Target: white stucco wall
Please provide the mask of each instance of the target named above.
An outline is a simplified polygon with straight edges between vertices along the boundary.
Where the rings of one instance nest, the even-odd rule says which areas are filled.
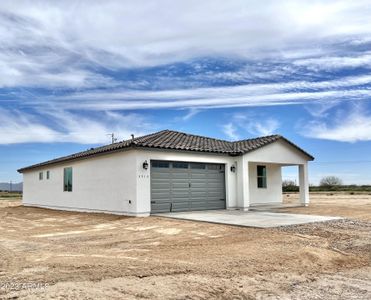
[[[107,212],[111,213],[143,216],[150,215],[151,204],[150,165],[151,160],[163,160],[225,164],[226,206],[231,209],[235,208],[248,209],[250,205],[266,203],[276,203],[282,200],[282,188],[281,165],[299,165],[304,166],[303,170],[307,170],[307,157],[302,153],[285,141],[278,141],[242,156],[235,157],[224,155],[196,152],[169,151],[152,149],[132,149],[122,152],[112,153],[24,172],[24,185],[23,204],[29,205],[68,210]],[[257,189],[256,164],[267,165],[267,189]],[[65,167],[73,167],[73,192],[63,192],[63,171]],[[302,180],[301,187],[301,197],[303,203],[309,203],[308,183]],[[143,161],[148,161],[149,166],[147,170],[143,169]],[[39,180],[39,171],[44,171],[44,180]],[[50,170],[50,180],[46,179],[46,170]],[[230,167],[236,165],[236,172],[231,172]],[[303,171],[301,177],[307,178],[307,173]]]
[[[277,140],[279,141],[274,142],[256,150],[248,153],[244,155],[249,162],[255,162],[276,163],[290,165],[306,164],[308,160],[308,157],[294,147],[288,143],[282,140]]]
[[[183,152],[176,152],[153,150],[131,150],[57,165],[24,172],[24,185],[23,204],[27,205],[68,210],[107,212],[112,213],[145,216],[150,214],[150,197],[151,193],[150,186],[150,160],[157,160],[184,161],[191,162],[217,163],[225,165],[226,185],[226,202],[228,208],[236,207],[236,173],[229,171],[236,158],[223,155]],[[63,171],[64,167],[73,167],[73,192],[63,192]],[[143,169],[143,163],[146,159],[149,164],[148,170]],[[39,171],[44,172],[44,180],[39,180]],[[46,170],[50,170],[50,180],[46,179]]]
[[[135,151],[126,151],[122,152],[109,154],[47,167],[24,172],[24,181],[23,204],[28,205],[45,207],[68,210],[91,211],[98,211],[110,212],[120,214],[138,214],[136,199],[137,189],[135,157]],[[66,167],[73,167],[73,192],[63,192],[63,169]],[[39,180],[39,174],[40,170],[44,172],[43,180]],[[46,180],[46,171],[50,170],[50,179]]]
[[[276,204],[282,202],[282,183],[281,166],[276,164],[255,163],[251,162],[249,164],[249,183],[250,201],[250,205],[267,204]],[[267,186],[266,188],[258,188],[257,183],[257,165],[262,165],[266,166]]]

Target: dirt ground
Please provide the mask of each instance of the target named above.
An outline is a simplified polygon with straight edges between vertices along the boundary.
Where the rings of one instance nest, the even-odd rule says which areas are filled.
[[[157,217],[136,218],[99,214],[75,213],[23,207],[16,201],[0,201],[0,299],[348,299],[371,299],[371,195],[312,195],[312,204],[306,208],[289,208],[293,212],[344,216],[348,218],[343,220],[271,229],[246,228],[161,218]]]
[[[311,193],[310,196],[311,203],[309,207],[305,207],[285,209],[280,209],[281,212],[289,212],[318,215],[339,216],[346,218],[351,218],[366,221],[371,221],[371,193],[358,193],[352,194],[348,192],[338,192],[334,193],[330,192],[323,192],[321,193]],[[298,203],[299,195],[296,193],[288,193],[283,195],[285,203],[291,204]]]

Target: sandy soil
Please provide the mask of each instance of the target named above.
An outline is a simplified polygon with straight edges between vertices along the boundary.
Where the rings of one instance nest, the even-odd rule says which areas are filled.
[[[153,217],[145,218],[134,218],[106,215],[62,212],[18,206],[12,201],[0,201],[0,299],[348,299],[371,299],[371,198],[360,200],[356,195],[340,201],[336,197],[314,197],[310,207],[289,210],[305,213],[320,213],[330,215],[344,215],[352,219],[272,229],[254,229]]]
[[[280,211],[308,214],[336,216],[340,216],[346,218],[351,218],[366,221],[371,221],[371,193],[360,193],[352,195],[350,193],[340,192],[336,193],[326,192],[321,193],[311,193],[310,197],[311,203],[309,207],[305,207],[285,209],[280,209]],[[294,193],[284,195],[284,202],[289,204],[298,203],[299,195]]]

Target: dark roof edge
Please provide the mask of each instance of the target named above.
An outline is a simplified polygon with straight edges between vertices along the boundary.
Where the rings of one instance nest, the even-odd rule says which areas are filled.
[[[184,150],[182,151],[193,152],[223,154],[233,156],[237,156],[254,151],[281,139],[285,141],[292,146],[307,156],[310,160],[314,160],[314,157],[287,139],[280,135],[273,135],[237,141],[233,142],[219,139],[205,137],[198,135],[189,134],[177,131],[169,130],[164,130],[127,140],[108,145],[102,146],[79,152],[70,155],[57,158],[18,169],[17,172],[22,173],[29,170],[40,168],[51,165],[59,164],[59,163],[72,161],[110,153],[123,151],[129,148],[163,149],[166,150],[179,151],[181,150],[168,147],[142,146],[140,142],[142,140],[152,136],[171,131],[203,138],[207,138],[212,140],[224,142],[230,144],[230,152],[218,150],[213,151],[211,150]],[[267,138],[268,137],[274,137],[276,138],[256,148],[245,151],[237,150],[235,146],[240,142]]]

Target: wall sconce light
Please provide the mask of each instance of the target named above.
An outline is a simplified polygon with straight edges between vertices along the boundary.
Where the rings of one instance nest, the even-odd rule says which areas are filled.
[[[231,172],[233,172],[233,174],[236,170],[236,166],[234,165],[233,164],[230,168]]]
[[[142,167],[143,165],[143,169],[147,170],[149,165],[147,161],[148,160],[144,161]]]

